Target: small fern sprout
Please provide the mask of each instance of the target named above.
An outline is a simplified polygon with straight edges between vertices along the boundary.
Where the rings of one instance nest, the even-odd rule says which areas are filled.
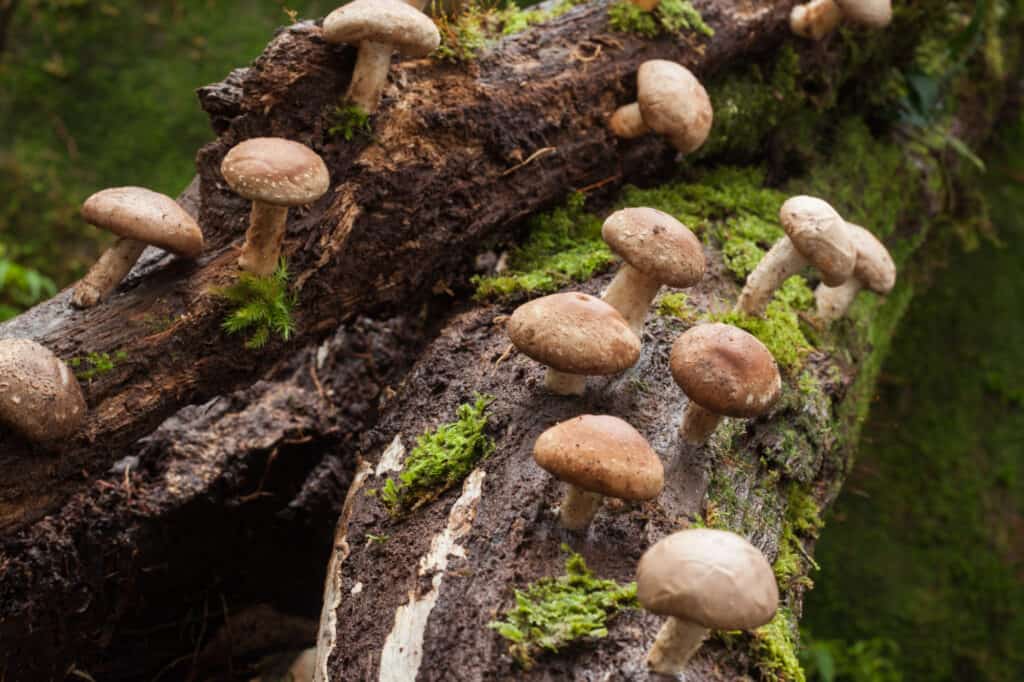
[[[281,258],[276,269],[271,275],[262,277],[246,272],[241,273],[237,281],[230,286],[220,289],[216,293],[236,306],[224,321],[221,327],[230,335],[246,332],[250,334],[244,345],[247,349],[258,350],[264,347],[274,334],[286,342],[296,332],[291,310],[297,305],[297,296],[288,289],[289,274],[285,258]]]

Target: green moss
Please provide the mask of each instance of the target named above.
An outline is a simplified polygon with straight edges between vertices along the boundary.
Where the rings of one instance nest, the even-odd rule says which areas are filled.
[[[786,608],[780,608],[771,622],[753,631],[753,651],[755,658],[755,664],[764,682],[805,682],[805,675],[798,658],[794,615]]]
[[[680,291],[662,294],[656,305],[656,313],[662,316],[678,318],[685,321],[693,321],[697,316],[696,311],[688,305],[688,295]]]
[[[435,54],[438,58],[463,63],[471,61],[484,49],[502,37],[520,32],[533,25],[557,18],[585,0],[565,0],[547,9],[524,9],[513,3],[503,8],[485,6],[473,3],[464,8],[455,17],[439,16],[434,19],[441,35],[441,43]]]
[[[565,576],[542,578],[525,589],[515,591],[516,606],[506,611],[502,619],[493,621],[487,625],[510,642],[509,653],[525,669],[531,669],[536,657],[546,652],[556,653],[577,642],[605,637],[609,620],[621,610],[638,607],[635,583],[621,585],[612,580],[595,578],[582,557],[571,551],[567,545],[562,545],[563,551],[568,553]]]
[[[800,327],[798,312],[813,303],[813,294],[803,277],[796,276],[790,278],[776,293],[775,298],[768,304],[764,317],[750,316],[738,311],[731,311],[711,315],[710,319],[739,327],[747,331],[756,337],[767,347],[781,367],[790,371],[795,371],[801,367],[804,357],[812,348]]]
[[[651,39],[661,34],[677,34],[687,30],[708,37],[714,36],[714,30],[704,22],[702,15],[688,0],[662,0],[653,11],[647,12],[627,0],[623,0],[612,5],[608,9],[609,27],[619,32],[634,33]]]
[[[491,396],[477,395],[473,403],[460,405],[457,409],[457,420],[418,437],[416,446],[406,458],[397,483],[389,478],[380,492],[380,498],[393,514],[412,511],[441,495],[464,479],[478,463],[494,451],[494,442],[484,432],[488,419],[485,408],[494,400]]]
[[[246,332],[250,334],[245,343],[246,349],[255,350],[264,347],[275,334],[287,342],[294,332],[292,310],[297,304],[296,296],[289,291],[288,282],[289,276],[286,260],[282,258],[275,272],[263,278],[243,271],[234,284],[214,291],[214,295],[225,299],[234,305],[221,326],[230,335]]]
[[[107,373],[115,369],[117,365],[123,362],[128,358],[128,354],[123,350],[119,350],[112,355],[105,352],[91,352],[86,355],[70,359],[67,364],[73,369],[76,377],[81,380],[87,381]]]
[[[343,102],[332,108],[328,115],[328,135],[333,138],[340,137],[346,141],[351,141],[357,137],[364,137],[369,138],[372,134],[371,118],[370,114],[357,105]]]

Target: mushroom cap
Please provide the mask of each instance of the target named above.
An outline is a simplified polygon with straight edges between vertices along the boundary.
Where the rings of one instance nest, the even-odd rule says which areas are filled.
[[[121,237],[153,245],[180,256],[195,258],[204,248],[203,234],[195,220],[173,199],[163,194],[141,187],[129,186],[105,189],[90,196],[81,207],[81,216],[86,222],[111,232]]]
[[[896,267],[886,247],[868,230],[858,225],[851,223],[846,223],[857,250],[857,257],[854,275],[865,287],[881,295],[888,294],[894,286],[896,277]]]
[[[834,0],[842,11],[844,17],[855,23],[866,27],[879,29],[887,26],[891,23],[893,14],[891,0]]]
[[[221,174],[234,191],[245,198],[274,205],[291,207],[307,204],[317,199],[328,190],[330,179],[329,172],[320,156],[303,144],[281,138],[250,138],[234,146],[225,156],[221,165]]]
[[[511,342],[522,352],[533,359],[561,372],[585,375],[605,375],[621,372],[635,364],[639,357],[641,343],[617,310],[598,298],[578,292],[566,292],[547,296],[530,301],[516,309],[506,325]]]
[[[355,0],[332,11],[324,20],[324,37],[328,42],[354,44],[369,41],[390,45],[403,54],[415,57],[425,57],[440,45],[440,34],[434,22],[419,10],[399,0]]]
[[[72,435],[80,426],[86,414],[86,404],[77,380],[66,364],[46,348],[29,339],[2,339],[0,343],[0,421],[33,442],[39,442],[64,438]]]
[[[588,491],[615,498],[633,500],[647,500],[659,495],[663,487],[663,465],[644,437],[625,421],[613,416],[582,415],[553,426],[540,435],[534,446],[534,458],[537,464],[559,479]]]
[[[679,152],[686,154],[698,149],[709,136],[713,120],[713,108],[707,92],[694,75],[688,69],[677,63],[665,60],[649,60],[638,68],[638,102],[642,118],[647,126],[660,134],[667,136]]]
[[[641,207],[621,209],[609,216],[602,226],[602,237],[616,254],[645,275],[665,285],[682,288],[694,286],[702,279],[705,269],[705,258],[701,243],[689,229],[670,215],[652,208]]]
[[[671,616],[712,629],[753,629],[769,623],[778,608],[778,589],[772,568],[762,553],[742,537],[727,531],[708,529],[689,529],[669,535],[650,547],[641,558],[637,571],[637,597],[647,611],[661,615]]]
[[[742,329],[722,323],[708,323],[691,328],[678,337],[673,346],[670,358],[670,368],[674,379],[692,401],[715,414],[743,418],[755,417],[768,411],[781,395],[781,380],[777,366],[771,353],[757,338]]]
[[[806,196],[797,196],[786,200],[780,210],[780,220],[785,231],[795,247],[820,272],[825,285],[834,287],[843,283],[853,274],[857,251],[844,220],[827,202],[817,198]]]

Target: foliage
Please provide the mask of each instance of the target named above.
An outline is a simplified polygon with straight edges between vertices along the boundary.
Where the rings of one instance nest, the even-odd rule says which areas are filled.
[[[358,137],[365,137],[369,138],[372,134],[371,115],[358,105],[345,102],[341,102],[332,108],[328,115],[328,135],[332,137],[340,137],[346,141],[351,141]]]
[[[122,350],[117,350],[112,357],[108,352],[91,352],[84,356],[72,358],[67,364],[73,369],[76,377],[81,380],[88,381],[96,377],[111,371],[128,358],[128,354]]]
[[[470,62],[487,46],[502,37],[520,32],[535,24],[541,23],[561,16],[586,0],[564,0],[548,9],[520,8],[516,3],[509,3],[503,7],[472,2],[452,18],[441,12],[436,13],[435,22],[441,35],[441,43],[435,54],[440,58],[456,62]]]
[[[779,609],[772,621],[753,632],[753,650],[758,671],[765,682],[805,682],[805,675],[798,659],[795,638],[795,617],[786,607]]]
[[[495,399],[491,396],[477,395],[473,404],[461,404],[457,409],[457,420],[418,437],[416,446],[406,458],[397,485],[393,479],[388,479],[380,492],[380,498],[393,514],[414,510],[439,496],[464,479],[479,462],[494,451],[494,441],[484,433],[488,419],[485,408]]]
[[[286,260],[282,257],[275,272],[264,278],[243,271],[234,284],[217,290],[215,294],[236,305],[221,325],[230,335],[248,331],[250,335],[244,344],[247,349],[256,350],[265,346],[274,334],[287,341],[294,333],[294,324],[291,313],[297,302],[296,296],[289,291],[288,283],[289,275]]]
[[[838,640],[817,640],[805,630],[801,636],[802,647],[799,653],[801,663],[810,682],[902,682],[903,676],[893,661],[899,656],[899,646],[891,640],[879,638],[858,641],[851,644]]]
[[[696,311],[688,305],[688,297],[686,293],[682,292],[671,292],[660,295],[656,307],[656,311],[659,315],[667,317],[674,317],[686,321],[693,321],[697,315]]]
[[[502,619],[493,621],[487,625],[510,642],[509,653],[525,670],[532,668],[536,657],[545,652],[556,653],[578,641],[605,637],[607,633],[607,621],[620,611],[638,607],[635,582],[623,585],[612,580],[595,578],[582,557],[563,544],[562,549],[569,554],[566,563],[566,575],[542,578],[525,589],[515,591],[515,606],[506,611]]]
[[[710,315],[711,319],[741,328],[758,338],[768,349],[782,368],[792,371],[797,370],[802,364],[804,355],[813,348],[801,330],[798,312],[801,308],[808,308],[813,302],[813,294],[802,277],[794,276],[786,281],[769,304],[763,317],[750,316],[742,312],[732,311]]]
[[[608,10],[609,26],[616,31],[638,34],[652,39],[663,33],[676,34],[686,31],[691,31],[707,37],[714,36],[714,30],[704,22],[702,15],[688,0],[662,0],[653,11],[647,12],[627,0],[621,0],[611,5]]]
[[[0,321],[8,319],[37,303],[56,294],[56,285],[52,280],[34,269],[20,265],[5,256],[5,246],[0,242]]]

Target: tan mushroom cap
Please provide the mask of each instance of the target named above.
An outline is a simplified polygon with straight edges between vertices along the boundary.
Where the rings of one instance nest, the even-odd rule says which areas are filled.
[[[235,145],[225,156],[221,165],[221,174],[236,193],[248,199],[286,207],[303,205],[311,202],[323,195],[329,187],[330,175],[321,157],[303,144],[281,138],[252,138]]]
[[[817,198],[806,196],[797,196],[786,200],[780,210],[780,221],[793,245],[820,273],[825,284],[834,287],[843,283],[854,273],[857,251],[844,219],[826,202]]]
[[[844,16],[854,23],[870,28],[880,29],[890,25],[893,16],[891,0],[834,0],[842,11]]]
[[[390,45],[403,54],[415,57],[426,56],[440,45],[439,31],[432,20],[414,7],[399,0],[355,0],[334,10],[324,19],[324,35],[327,42],[354,44],[369,41]]]
[[[195,220],[178,204],[171,198],[163,194],[141,187],[130,186],[105,189],[90,196],[82,205],[81,216],[88,223],[107,230],[121,237],[156,246],[177,255],[193,258],[202,252],[204,244],[202,232]]]
[[[690,529],[667,536],[648,549],[641,558],[637,571],[637,597],[647,611],[661,615],[671,616],[712,629],[754,629],[771,621],[778,607],[778,589],[773,571],[763,554],[742,537],[727,531],[708,529]]]
[[[611,416],[581,415],[546,430],[537,440],[534,447],[534,457],[537,464],[559,479],[590,492],[621,499],[646,500],[658,496],[663,488],[663,465],[645,438],[629,424],[621,419]]]
[[[713,120],[713,108],[707,92],[697,79],[688,69],[677,63],[665,60],[649,60],[638,68],[638,103],[644,123],[653,130],[668,137],[676,149],[684,154],[692,152],[701,146],[709,135]]]
[[[886,247],[868,230],[858,225],[851,223],[846,223],[857,250],[857,257],[854,275],[865,287],[881,295],[888,294],[894,286],[896,277],[896,267]]]
[[[598,298],[578,292],[570,292],[550,295],[533,300],[517,308],[507,323],[507,329],[510,339],[519,350],[533,359],[561,372],[583,375],[605,375],[621,372],[635,364],[640,356],[640,341],[617,310]]]
[[[68,367],[48,349],[28,339],[0,339],[0,421],[33,442],[39,442],[69,437],[78,429],[86,414],[86,405],[78,381]]]
[[[692,401],[715,414],[748,419],[763,414],[777,401],[781,393],[781,380],[777,366],[771,353],[757,338],[742,329],[722,323],[711,323],[693,327],[678,337],[673,346],[670,358],[670,368],[675,381]]]
[[[702,279],[705,269],[705,257],[700,241],[688,228],[670,215],[652,208],[639,207],[619,210],[609,216],[602,226],[602,237],[612,250],[632,266],[647,276],[669,286],[681,288],[691,287]]]

